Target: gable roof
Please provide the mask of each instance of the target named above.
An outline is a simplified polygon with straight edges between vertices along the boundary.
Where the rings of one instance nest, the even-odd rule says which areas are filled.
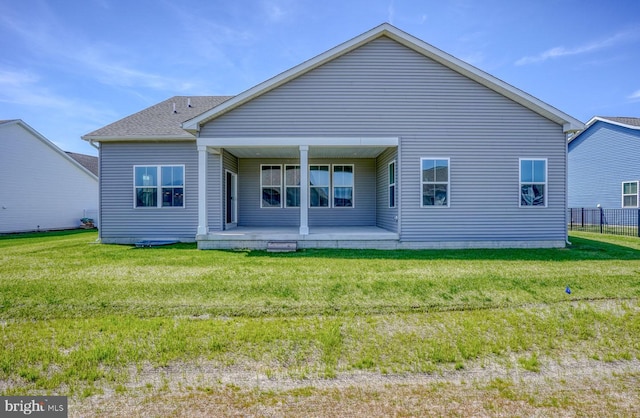
[[[15,119],[13,120],[0,120],[0,127],[7,126],[14,124],[20,126],[36,138],[52,149],[55,152],[70,163],[97,181],[97,169],[96,174],[68,154],[55,145],[55,144],[46,138],[29,125],[20,119]],[[26,158],[30,157],[28,154]],[[94,157],[97,161],[97,157]]]
[[[231,96],[174,96],[157,104],[82,136],[82,139],[90,141],[102,141],[128,139],[195,139],[192,135],[181,128],[182,123],[228,100]]]
[[[67,156],[68,155],[84,167],[98,177],[99,169],[99,162],[98,157],[89,155],[71,152],[66,151]]]
[[[626,128],[636,130],[640,130],[640,118],[632,117],[615,117],[595,116],[589,120],[585,126],[585,128],[569,139],[569,143],[573,142],[576,139],[585,132],[593,125],[597,122],[603,122],[612,125],[620,126]]]
[[[603,116],[599,117],[595,117],[592,119],[598,119],[604,121],[609,121],[615,124],[633,129],[640,129],[640,118],[632,117],[608,117]],[[592,122],[590,121],[588,124]]]
[[[431,45],[396,28],[388,23],[384,23],[356,37],[286,71],[194,117],[181,124],[184,129],[194,134],[199,131],[200,126],[221,115],[320,66],[380,37],[387,37],[455,71],[516,102],[550,120],[562,125],[564,132],[574,132],[585,128],[583,123],[534,97],[475,67],[436,48]]]

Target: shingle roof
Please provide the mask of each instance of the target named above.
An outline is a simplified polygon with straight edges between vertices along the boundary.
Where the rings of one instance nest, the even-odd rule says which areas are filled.
[[[175,96],[141,111],[124,118],[83,136],[83,139],[91,140],[123,138],[146,138],[159,137],[194,138],[191,134],[182,129],[181,123],[211,109],[233,96]]]
[[[640,118],[634,117],[614,117],[600,116],[601,119],[605,119],[610,121],[619,123],[632,126],[640,126]]]
[[[585,128],[576,134],[569,138],[568,142],[571,143],[588,130],[597,122],[609,123],[625,127],[631,129],[636,130],[640,129],[640,118],[632,117],[615,117],[595,116],[589,120],[586,125]]]
[[[84,167],[90,171],[95,175],[98,176],[98,161],[99,163],[98,157],[82,154],[70,152],[67,151],[66,154],[68,155]]]

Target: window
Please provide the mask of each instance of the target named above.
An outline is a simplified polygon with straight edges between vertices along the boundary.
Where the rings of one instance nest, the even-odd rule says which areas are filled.
[[[261,192],[262,196],[261,201],[261,207],[265,208],[280,207],[282,206],[281,194],[282,188],[282,165],[261,165]]]
[[[639,181],[633,181],[629,182],[622,182],[622,208],[638,208],[638,192],[639,188],[638,185]]]
[[[354,182],[354,165],[333,165],[333,207],[354,207],[354,202],[353,190]]]
[[[396,198],[395,193],[396,189],[395,170],[396,161],[391,161],[388,166],[388,187],[389,191],[388,195],[389,199],[389,208],[396,208]]]
[[[330,184],[329,165],[310,165],[309,168],[310,194],[310,207],[329,207],[329,190]]]
[[[135,207],[184,207],[184,166],[180,165],[174,166],[134,166],[134,179]]]
[[[433,206],[449,206],[449,168],[450,160],[447,158],[422,158],[421,163],[422,207]]]
[[[300,165],[285,165],[285,207],[300,207]]]
[[[520,206],[546,206],[547,172],[547,159],[520,159]]]

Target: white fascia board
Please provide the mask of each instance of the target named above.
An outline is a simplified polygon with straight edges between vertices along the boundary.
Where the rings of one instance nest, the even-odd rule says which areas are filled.
[[[477,68],[419,39],[392,26],[391,26],[386,29],[394,40],[415,51],[420,53],[449,68],[503,95],[537,113],[557,123],[562,124],[565,133],[579,130],[584,128],[584,124],[580,121],[525,92]]]
[[[140,142],[172,141],[187,141],[185,142],[193,141],[196,139],[193,135],[177,136],[125,136],[127,137],[119,136],[89,136],[85,135],[80,138],[86,141],[101,142],[125,142],[129,141]]]
[[[586,124],[584,128],[575,135],[570,138],[568,142],[571,143],[588,130],[591,126],[597,122],[601,122],[622,127],[635,130],[640,130],[640,126],[635,126],[626,124],[619,122],[614,121],[601,117],[595,116],[590,119]]]
[[[586,125],[587,128],[596,122],[599,121],[618,126],[627,128],[629,129],[640,130],[640,126],[629,125],[624,123],[610,120],[605,118],[599,117],[593,117]]]
[[[398,137],[306,137],[235,137],[213,138],[199,137],[197,140],[197,146],[204,146],[220,148],[231,147],[269,147],[302,146],[300,145],[315,146],[349,147],[358,146],[383,146],[387,147],[398,146],[399,141]]]
[[[247,90],[215,107],[187,121],[183,122],[182,128],[193,133],[198,132],[201,125],[218,116],[293,79],[298,77],[313,69],[346,53],[378,37],[383,35],[388,28],[392,28],[390,24],[385,23],[331,49],[292,68]]]
[[[564,132],[571,132],[583,129],[585,125],[580,121],[519,89],[415,37],[387,23],[384,23],[303,63],[288,70],[226,101],[214,108],[183,123],[182,128],[192,133],[199,131],[200,125],[228,111],[313,69],[381,36],[386,36],[415,51],[503,95],[548,119],[562,125]]]

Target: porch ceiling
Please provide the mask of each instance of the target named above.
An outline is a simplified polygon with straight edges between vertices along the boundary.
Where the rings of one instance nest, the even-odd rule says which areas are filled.
[[[387,147],[379,146],[309,146],[309,158],[375,158],[387,149]],[[224,149],[239,158],[299,158],[300,154],[299,147],[270,147],[225,147]]]

